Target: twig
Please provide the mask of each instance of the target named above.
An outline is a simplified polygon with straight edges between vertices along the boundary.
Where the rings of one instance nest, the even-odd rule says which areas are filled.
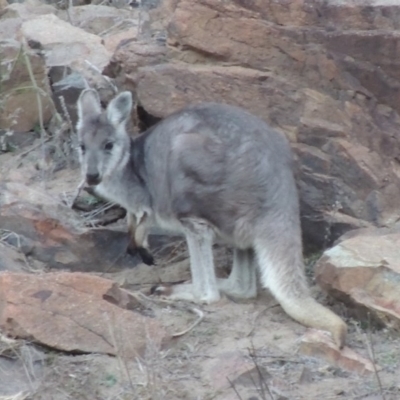
[[[29,393],[21,391],[22,392],[17,393],[13,395],[5,396],[0,396],[0,400],[23,400],[27,399],[30,395]]]
[[[43,144],[42,141],[41,142],[31,146],[31,147],[24,151],[16,155],[15,159],[22,158],[29,154],[31,152],[35,150]],[[44,143],[45,143],[51,140],[50,139],[49,137],[44,139]]]
[[[32,66],[28,55],[26,45],[22,43],[23,49],[23,55],[27,70],[33,87],[34,87],[37,101],[40,132],[41,148],[42,155],[42,159],[45,160],[45,148],[44,144],[45,142],[46,132],[44,127],[43,114],[43,107],[42,100],[40,94],[40,90],[33,72]]]
[[[73,14],[73,0],[68,0],[67,13],[68,18],[69,22],[72,26],[74,26],[74,22],[72,14]]]
[[[249,332],[246,336],[248,337],[251,336],[255,329],[257,319],[265,312],[268,311],[268,310],[279,306],[279,303],[275,303],[275,304],[269,306],[259,312],[258,312],[253,321],[251,330]]]
[[[200,323],[204,318],[204,313],[200,310],[196,308],[192,307],[179,307],[174,300],[158,299],[154,299],[149,297],[145,295],[141,292],[139,292],[137,297],[137,295],[133,293],[132,293],[138,300],[139,302],[138,296],[150,302],[171,305],[179,309],[183,309],[186,311],[188,310],[193,313],[198,315],[199,317],[196,321],[187,328],[182,331],[172,334],[172,337],[179,337],[184,335],[190,331]]]
[[[204,318],[204,314],[201,310],[194,308],[189,309],[194,313],[198,315],[199,317],[196,321],[187,328],[179,332],[173,334],[172,337],[174,337],[174,338],[182,336],[189,332],[199,324]]]
[[[111,340],[116,352],[117,358],[121,372],[121,374],[124,369],[127,376],[129,383],[130,386],[133,393],[137,393],[134,385],[126,362],[124,358],[123,358],[115,336],[115,332],[113,328],[113,325],[110,320],[109,315],[105,314],[106,319],[108,324],[109,331],[111,338]]]
[[[93,210],[86,213],[84,213],[83,218],[84,218],[86,223],[91,225],[93,228],[93,221],[90,220],[92,220],[98,215],[110,209],[115,206],[115,204],[110,202],[108,202],[103,205],[102,205],[98,208]]]
[[[38,111],[41,139],[44,140],[45,131],[43,117],[43,107],[42,100],[40,94],[41,89],[38,87],[35,76],[34,77],[32,66],[29,57],[27,53],[26,45],[22,45],[24,49],[23,54],[24,59],[28,72],[32,85],[35,90],[36,97],[37,99]]]
[[[274,400],[274,397],[266,381],[265,381],[258,364],[256,361],[256,355],[253,341],[251,341],[251,352],[249,349],[249,354],[254,364],[257,371],[259,377],[260,387],[261,392],[263,400],[267,400],[266,399],[264,388],[264,384],[267,391],[272,400]]]
[[[110,32],[114,29],[122,25],[127,21],[130,21],[130,19],[126,18],[121,20],[120,20],[110,27],[109,27],[106,29],[97,34],[98,36],[102,37]]]
[[[85,62],[91,69],[99,74],[110,86],[114,92],[114,93],[118,93],[118,89],[114,83],[113,83],[109,77],[102,74],[101,70],[89,61],[87,60],[85,60]]]
[[[64,96],[60,95],[58,98],[65,117],[66,119],[72,134],[76,132],[75,131],[68,109],[66,105]]]
[[[371,322],[370,313],[368,313],[368,333],[366,341],[366,344],[368,349],[369,355],[371,359],[374,370],[374,373],[377,380],[382,400],[386,400],[385,397],[381,380],[376,367],[376,361],[374,349],[372,341],[371,330]]]
[[[72,208],[75,202],[79,196],[82,190],[85,185],[86,181],[83,177],[81,181],[79,184],[76,189],[75,193],[73,196],[71,200],[67,206],[70,208]]]
[[[243,398],[241,397],[234,384],[229,378],[228,376],[227,379],[231,387],[232,388],[239,399],[239,400],[243,400]]]

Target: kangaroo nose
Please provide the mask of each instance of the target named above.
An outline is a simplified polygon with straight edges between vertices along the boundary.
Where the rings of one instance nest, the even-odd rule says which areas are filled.
[[[98,185],[96,184],[100,183],[100,175],[101,174],[97,173],[86,174],[86,180],[89,185]]]

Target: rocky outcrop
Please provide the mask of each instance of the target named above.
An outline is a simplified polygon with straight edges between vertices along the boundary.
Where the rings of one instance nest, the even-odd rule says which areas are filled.
[[[100,74],[101,69],[116,80],[117,86],[137,92],[141,122],[148,125],[189,103],[212,100],[234,104],[248,109],[288,136],[295,152],[302,211],[303,229],[306,245],[327,246],[347,230],[374,225],[385,226],[393,224],[400,216],[397,205],[400,199],[399,165],[400,153],[398,133],[400,126],[398,94],[399,81],[397,53],[399,6],[390,2],[373,2],[367,6],[355,1],[337,3],[318,0],[287,2],[221,2],[214,0],[182,0],[144,1],[141,7],[120,9],[91,5],[74,7],[69,12],[32,0],[3,7],[0,18],[1,52],[6,55],[1,64],[2,97],[0,111],[0,130],[30,131],[40,122],[38,100],[40,96],[43,122],[48,122],[55,109],[62,115],[67,108],[72,124],[76,123],[75,101],[86,82],[97,88],[103,101],[107,101],[116,88]],[[19,40],[27,41],[23,53],[28,55],[39,90],[32,88],[32,80],[23,62],[14,63],[19,52]],[[54,79],[53,70],[67,67],[69,71]]]
[[[50,273],[41,275],[21,274],[2,272],[0,276],[0,328],[3,334],[36,342],[59,350],[71,352],[92,352],[116,355],[130,359],[142,354],[147,346],[160,346],[167,338],[167,334],[157,320],[141,315],[141,304],[132,296],[109,280],[81,273]]]
[[[400,331],[400,325],[400,226],[391,229],[383,228],[366,229],[349,233],[342,238],[339,243],[325,252],[314,268],[317,283],[334,297],[345,302],[349,305],[349,312],[354,314],[357,318],[379,327],[385,326]]]
[[[159,119],[189,103],[213,100],[243,106],[286,134],[295,150],[302,209],[303,229],[307,243],[325,247],[349,229],[377,225],[390,225],[400,217],[398,205],[400,199],[399,136],[400,126],[398,92],[400,85],[397,54],[400,6],[392,2],[328,2],[320,0],[285,2],[265,1],[241,2],[222,2],[214,0],[164,0],[157,9],[149,10],[148,29],[155,38],[166,37],[167,47],[156,39],[150,52],[148,42],[120,45],[106,71],[123,86],[137,91],[139,105],[149,114]]]
[[[66,97],[63,101],[66,105],[60,105],[60,96],[64,95],[65,90],[58,87],[51,88],[52,84],[67,78],[61,85],[68,90],[73,79],[80,75],[79,89],[81,90],[82,83],[91,85],[99,89],[102,99],[107,99],[114,94],[115,87],[101,75],[101,70],[109,63],[112,53],[121,41],[128,38],[136,39],[138,15],[137,9],[120,10],[110,7],[90,5],[72,8],[69,12],[58,9],[51,5],[42,3],[38,0],[31,0],[23,3],[10,4],[0,9],[0,51],[2,55],[0,66],[0,130],[8,130],[18,132],[28,132],[38,127],[41,120],[46,127],[56,110],[63,116],[65,108],[70,114],[70,120],[76,124],[75,94],[70,98]],[[48,77],[53,68],[64,68],[66,72],[54,81]],[[55,100],[56,109],[51,100]]]

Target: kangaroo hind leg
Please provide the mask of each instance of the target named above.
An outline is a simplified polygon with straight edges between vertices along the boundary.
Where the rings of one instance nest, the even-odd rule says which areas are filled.
[[[218,286],[220,291],[231,297],[239,299],[247,299],[257,297],[257,287],[256,264],[253,249],[248,249],[244,250],[235,248],[234,253],[232,271],[227,279],[218,279]]]

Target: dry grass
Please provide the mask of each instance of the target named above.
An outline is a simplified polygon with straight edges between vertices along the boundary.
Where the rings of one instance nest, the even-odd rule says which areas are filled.
[[[29,398],[30,396],[30,394],[25,392],[19,392],[14,395],[8,396],[0,396],[0,400],[24,400]]]

